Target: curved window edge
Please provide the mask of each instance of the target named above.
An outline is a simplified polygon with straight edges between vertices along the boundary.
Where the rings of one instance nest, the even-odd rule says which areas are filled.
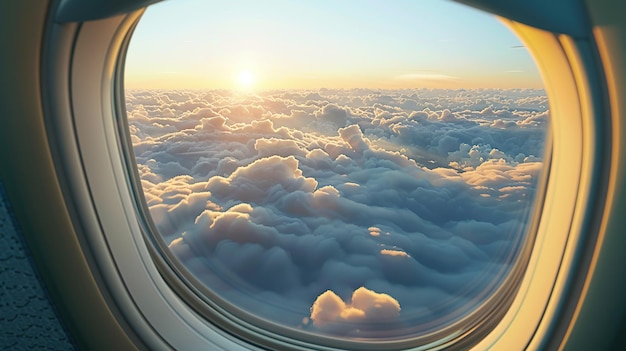
[[[606,159],[607,146],[610,141],[603,138],[609,127],[605,118],[605,104],[603,100],[603,75],[598,72],[593,60],[596,54],[594,42],[588,38],[574,38],[564,35],[557,35],[515,22],[507,22],[526,44],[536,60],[545,82],[551,110],[554,143],[551,166],[543,212],[537,235],[537,245],[529,264],[529,272],[522,283],[522,287],[511,308],[494,333],[477,346],[487,348],[497,345],[506,349],[520,347],[520,336],[524,336],[526,341],[524,349],[539,350],[562,342],[562,329],[568,324],[571,305],[578,302],[579,297],[575,288],[577,278],[586,271],[585,246],[594,246],[598,231],[596,224],[597,216],[602,213],[606,186],[602,181],[608,166]],[[526,326],[514,320],[526,321]]]

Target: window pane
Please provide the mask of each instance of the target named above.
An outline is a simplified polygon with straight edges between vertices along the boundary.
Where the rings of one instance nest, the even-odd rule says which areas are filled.
[[[138,25],[128,51],[126,70],[126,102],[129,126],[144,195],[159,236],[188,271],[219,296],[257,316],[288,327],[326,335],[360,338],[403,338],[433,331],[467,316],[491,296],[506,278],[526,241],[537,188],[541,180],[549,112],[548,101],[534,63],[519,40],[493,17],[447,1],[237,1],[226,2],[174,1],[151,5]]]

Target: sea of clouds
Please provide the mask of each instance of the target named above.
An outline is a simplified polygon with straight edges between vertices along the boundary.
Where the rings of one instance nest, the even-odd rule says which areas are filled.
[[[129,127],[147,205],[164,241],[189,270],[223,298],[262,317],[286,325],[317,332],[365,337],[400,336],[440,325],[465,314],[486,298],[506,273],[525,236],[541,171],[549,116],[547,99],[543,90],[333,90],[270,91],[253,94],[222,90],[200,91],[131,90],[125,95]]]

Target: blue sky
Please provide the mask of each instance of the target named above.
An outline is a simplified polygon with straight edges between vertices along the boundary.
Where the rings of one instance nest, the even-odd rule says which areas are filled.
[[[169,0],[149,7],[134,33],[127,56],[126,81],[130,88],[210,88],[243,89],[304,88],[413,88],[428,87],[461,88],[494,87],[503,88],[526,87],[541,88],[542,83],[532,59],[517,37],[495,17],[452,2],[443,0],[343,1],[322,0],[314,1],[297,1],[277,0],[265,1],[235,0],[231,1]]]

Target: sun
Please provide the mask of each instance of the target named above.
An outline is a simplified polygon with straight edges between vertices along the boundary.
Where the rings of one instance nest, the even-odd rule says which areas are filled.
[[[253,85],[254,81],[255,81],[254,76],[250,71],[246,70],[241,70],[238,75],[238,79],[237,79],[240,86],[245,88],[249,88]]]

